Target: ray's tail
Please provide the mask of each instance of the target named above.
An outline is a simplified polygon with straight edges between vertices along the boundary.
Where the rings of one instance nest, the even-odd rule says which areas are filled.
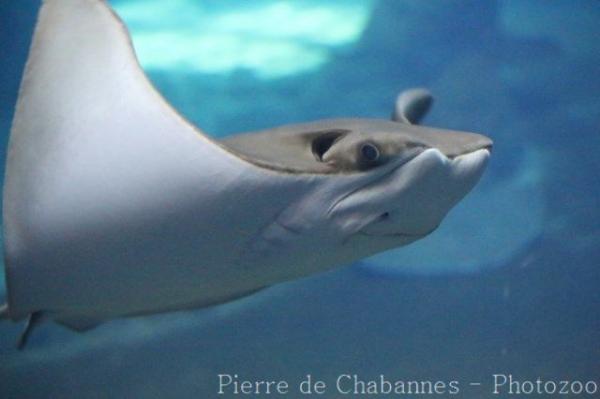
[[[30,314],[25,326],[17,342],[17,349],[20,350],[24,349],[32,332],[37,326],[43,322],[44,318],[44,314],[41,312],[34,312]],[[7,303],[3,303],[5,304],[0,305],[0,320],[10,320],[9,312],[9,308]]]
[[[5,303],[1,305],[0,306],[0,320],[8,320],[9,318],[8,305],[9,304]]]

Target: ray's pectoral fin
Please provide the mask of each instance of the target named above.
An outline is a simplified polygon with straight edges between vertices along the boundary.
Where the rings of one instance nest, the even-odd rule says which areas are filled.
[[[192,222],[205,208],[189,204],[208,202],[244,177],[263,176],[254,166],[238,157],[188,122],[172,108],[153,86],[138,63],[126,28],[113,12],[106,0],[45,0],[40,11],[12,125],[3,192],[3,240],[7,274],[6,283],[10,292],[10,318],[17,321],[26,318],[32,313],[46,308],[49,319],[71,318],[66,309],[81,299],[91,304],[90,291],[94,292],[94,306],[81,305],[82,312],[110,307],[118,316],[125,311],[111,302],[111,295],[145,296],[148,282],[164,274],[164,258],[144,266],[145,276],[130,272],[129,263],[111,262],[106,250],[119,252],[107,237],[114,234],[140,251],[165,240],[146,233],[158,227],[146,222],[146,215],[185,215],[188,219],[177,232],[187,232]],[[81,267],[82,264],[107,266],[113,273],[114,279],[96,280],[100,266]],[[64,325],[77,330],[86,330],[96,322],[63,320]],[[21,340],[24,344],[39,318],[34,313]],[[122,269],[131,280],[117,284]],[[68,275],[73,284],[64,283],[63,275]],[[47,278],[51,268],[54,279]],[[43,258],[44,262],[30,261]]]
[[[403,123],[414,124],[418,124],[429,111],[433,102],[433,97],[428,90],[420,88],[416,88],[403,91],[398,96],[395,104],[395,108],[392,116],[392,120]]]

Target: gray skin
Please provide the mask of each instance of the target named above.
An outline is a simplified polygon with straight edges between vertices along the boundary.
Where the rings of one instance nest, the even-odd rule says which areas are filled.
[[[428,148],[435,148],[451,159],[457,156],[485,148],[490,150],[493,142],[485,136],[473,133],[460,132],[376,119],[333,119],[292,125],[288,125],[262,131],[245,133],[225,138],[220,143],[241,157],[258,165],[276,170],[295,173],[332,174],[361,172],[383,165],[391,159],[397,159],[400,154],[407,161]]]

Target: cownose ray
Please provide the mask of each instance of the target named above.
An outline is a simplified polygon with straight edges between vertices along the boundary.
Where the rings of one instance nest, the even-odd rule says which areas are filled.
[[[45,0],[40,11],[14,117],[7,158],[3,211],[7,304],[1,309],[2,317],[15,321],[30,318],[19,344],[22,348],[33,327],[46,318],[76,330],[86,330],[108,319],[211,306],[247,296],[263,288],[340,266],[373,254],[416,241],[435,230],[449,210],[476,184],[486,166],[492,143],[486,136],[415,125],[427,111],[432,97],[424,90],[410,91],[399,96],[392,121],[369,119],[334,119],[285,126],[233,136],[217,142],[186,121],[155,90],[138,65],[126,28],[103,0]]]

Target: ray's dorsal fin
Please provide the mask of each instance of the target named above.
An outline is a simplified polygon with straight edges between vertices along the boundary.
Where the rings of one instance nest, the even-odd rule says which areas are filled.
[[[393,121],[411,124],[418,124],[429,111],[433,102],[433,97],[428,90],[421,88],[416,88],[403,91],[398,96],[395,104],[395,108],[392,117]]]

